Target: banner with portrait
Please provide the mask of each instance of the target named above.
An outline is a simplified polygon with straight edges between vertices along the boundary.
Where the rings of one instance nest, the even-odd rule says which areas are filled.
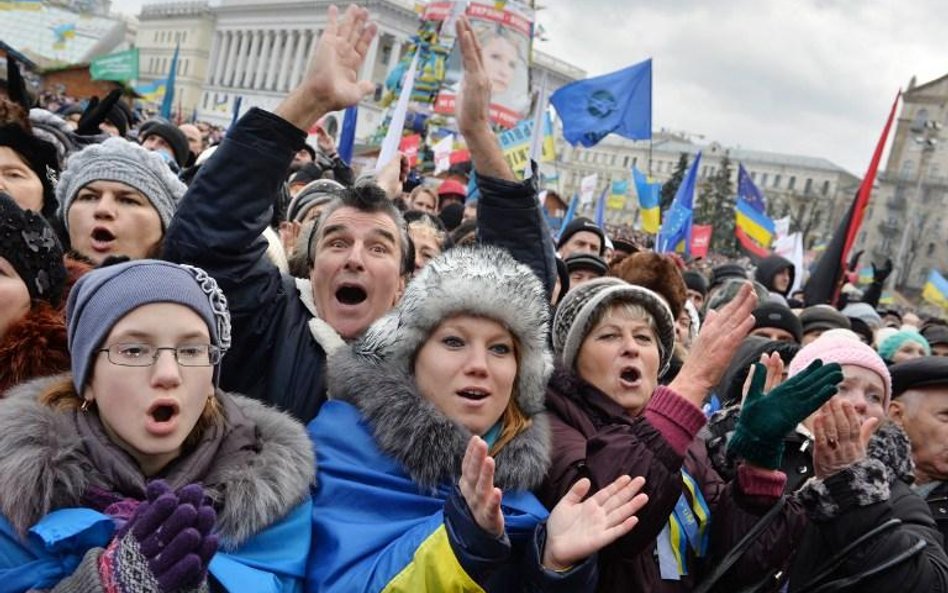
[[[480,44],[485,67],[492,86],[490,113],[491,122],[508,129],[513,127],[527,115],[530,107],[529,78],[529,67],[533,13],[526,4],[510,1],[504,3],[469,2],[466,13]],[[453,115],[461,84],[462,68],[459,44],[455,44],[446,64],[443,84],[435,100],[434,112]],[[450,1],[433,1],[427,5],[422,15],[422,20],[438,22],[449,20],[455,3]],[[449,33],[442,29],[442,36]]]

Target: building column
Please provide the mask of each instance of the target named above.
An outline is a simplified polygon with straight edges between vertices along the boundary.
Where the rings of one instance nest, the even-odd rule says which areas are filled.
[[[278,30],[274,30],[272,33],[273,37],[273,45],[271,55],[270,63],[267,70],[267,74],[264,85],[264,89],[269,90],[274,90],[278,69],[277,67],[279,58],[281,53],[281,42],[282,32]]]
[[[238,49],[240,44],[242,44],[242,37],[239,31],[231,31],[231,44],[229,56],[223,78],[221,82],[221,86],[231,86],[235,70],[236,61],[238,56]]]
[[[308,30],[300,30],[298,36],[298,40],[294,56],[292,70],[288,83],[288,91],[297,85],[303,69],[306,63],[307,56],[305,53],[309,46],[307,39]]]
[[[240,39],[232,84],[233,87],[239,88],[246,68],[251,31],[245,31],[240,32]]]
[[[292,49],[295,47],[296,30],[290,30],[286,32],[286,42],[281,61],[280,71],[275,89],[278,91],[283,91],[287,90],[288,81],[288,77],[290,73]]]
[[[241,87],[248,88],[252,88],[252,83],[253,73],[258,67],[258,55],[261,37],[261,30],[255,30],[251,32],[251,42],[245,68],[241,78]]]
[[[271,31],[262,30],[261,33],[261,44],[260,53],[257,60],[257,66],[255,69],[253,78],[249,87],[257,90],[261,88],[266,75],[266,67],[270,58],[271,38]]]
[[[367,51],[366,58],[359,75],[359,80],[372,79],[372,75],[374,71],[378,48],[379,46],[379,38],[383,32],[379,31],[373,38]],[[376,82],[373,79],[372,82]]]
[[[225,72],[225,68],[231,47],[231,38],[230,33],[226,31],[221,31],[222,41],[222,45],[218,61],[216,65],[212,81],[212,85],[216,86],[220,85]]]
[[[213,78],[218,61],[222,43],[220,32],[214,32],[212,40],[212,45],[209,53],[208,66],[206,77],[205,84],[213,84]]]
[[[405,45],[405,43],[397,38],[393,38],[393,43],[389,61],[386,70],[385,78],[387,79],[398,64],[401,58],[402,49]]]

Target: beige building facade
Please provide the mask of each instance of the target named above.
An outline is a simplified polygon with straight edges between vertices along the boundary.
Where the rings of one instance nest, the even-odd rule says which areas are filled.
[[[885,168],[880,174],[856,242],[856,249],[865,249],[864,266],[873,261],[880,264],[888,258],[893,260],[896,270],[890,278],[889,286],[912,293],[920,291],[932,269],[948,273],[948,131],[948,75],[918,86],[913,78],[905,93]]]
[[[140,82],[148,82],[166,79],[169,74],[175,48],[180,47],[176,75],[174,105],[175,112],[180,111],[183,118],[188,119],[199,105],[202,95],[202,88],[207,76],[209,55],[214,27],[214,16],[206,0],[191,0],[147,4],[143,6],[139,21],[136,44],[140,52]]]

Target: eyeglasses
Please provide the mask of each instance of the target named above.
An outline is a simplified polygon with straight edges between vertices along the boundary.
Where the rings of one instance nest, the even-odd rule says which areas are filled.
[[[96,352],[106,352],[110,363],[121,366],[138,367],[146,367],[154,365],[162,350],[172,351],[178,364],[184,367],[203,367],[215,365],[220,362],[221,356],[220,349],[216,346],[208,344],[189,344],[172,347],[158,347],[152,344],[140,343],[119,343],[97,350]]]

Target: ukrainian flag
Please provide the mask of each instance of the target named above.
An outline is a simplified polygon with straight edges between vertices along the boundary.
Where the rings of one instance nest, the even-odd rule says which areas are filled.
[[[150,83],[146,83],[135,86],[135,92],[141,95],[143,101],[147,103],[159,103],[162,101],[165,94],[166,84],[166,80],[157,80]]]
[[[736,217],[736,222],[737,226],[764,248],[769,248],[775,234],[774,222],[763,213],[754,208],[742,195],[737,200]]]
[[[639,203],[643,230],[648,233],[654,234],[658,232],[660,227],[660,209],[659,209],[661,189],[662,185],[659,183],[651,183],[647,177],[635,167],[633,167],[633,176],[639,199]]]
[[[922,297],[926,300],[948,310],[948,280],[934,269],[930,271],[928,279],[923,288]]]

